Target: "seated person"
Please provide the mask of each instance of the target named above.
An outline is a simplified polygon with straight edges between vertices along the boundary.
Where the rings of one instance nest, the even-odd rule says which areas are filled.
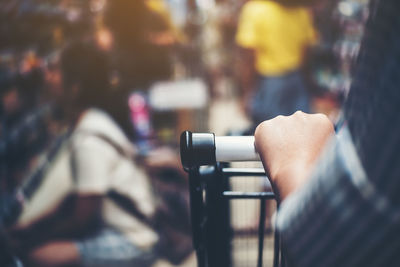
[[[67,47],[61,56],[61,72],[63,92],[61,102],[70,129],[66,132],[66,141],[52,161],[40,189],[26,205],[13,236],[27,266],[150,266],[155,258],[155,246],[159,237],[145,221],[155,214],[155,206],[149,181],[146,174],[131,160],[136,151],[131,143],[111,116],[101,109],[106,106],[109,74],[106,56],[92,45],[77,43]],[[135,209],[137,216],[126,210],[126,205]]]

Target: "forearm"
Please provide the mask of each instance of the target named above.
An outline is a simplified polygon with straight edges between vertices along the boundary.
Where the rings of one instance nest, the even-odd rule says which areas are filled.
[[[56,211],[50,213],[34,222],[26,227],[16,230],[15,237],[21,241],[26,247],[31,247],[49,240],[75,237],[84,233],[90,229],[100,218],[100,206],[98,197],[90,197],[87,199],[79,197],[79,198],[70,197],[65,200]]]
[[[81,235],[90,230],[90,226],[94,225],[96,221],[96,218],[92,218],[88,220],[83,220],[79,219],[76,215],[70,214],[68,216],[64,216],[57,218],[45,220],[39,222],[35,224],[28,228],[28,236],[29,240],[35,242],[36,239],[39,244],[49,240],[69,238]]]

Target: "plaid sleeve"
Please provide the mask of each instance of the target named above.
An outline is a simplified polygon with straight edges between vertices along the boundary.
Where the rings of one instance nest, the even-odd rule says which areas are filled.
[[[277,227],[280,232],[285,256],[291,266],[342,266],[397,266],[400,262],[400,242],[398,236],[400,232],[400,208],[392,203],[383,192],[377,190],[373,183],[368,179],[352,141],[351,135],[347,128],[344,128],[341,134],[327,149],[319,162],[309,183],[297,192],[293,194],[282,203],[277,218]]]
[[[372,2],[370,13],[350,92],[344,107],[344,115],[347,124],[338,140],[330,145],[316,167],[310,182],[283,202],[277,215],[277,225],[282,237],[282,244],[287,260],[294,266],[343,266],[400,266],[400,116],[400,17],[398,13],[400,9],[400,0],[377,0]]]

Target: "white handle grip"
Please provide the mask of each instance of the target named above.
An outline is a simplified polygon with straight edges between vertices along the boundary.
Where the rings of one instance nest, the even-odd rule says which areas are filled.
[[[253,136],[215,136],[215,151],[216,161],[221,162],[244,161],[260,161],[259,155],[256,151],[255,147],[254,138]]]
[[[189,131],[185,131],[181,134],[180,141],[180,151],[182,164],[185,169],[188,170],[202,166],[209,165],[213,165],[219,162],[246,161],[260,161],[259,155],[256,151],[253,136],[223,136],[217,137],[212,133],[193,133]]]

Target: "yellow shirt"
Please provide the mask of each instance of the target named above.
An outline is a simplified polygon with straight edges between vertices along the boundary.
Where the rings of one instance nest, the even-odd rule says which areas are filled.
[[[298,7],[286,7],[272,1],[266,0],[254,0],[248,2],[243,6],[240,17],[236,41],[239,46],[255,50],[255,67],[258,72],[263,75],[279,75],[299,68],[303,61],[304,51],[307,46],[316,42],[316,34],[313,27],[311,16],[306,8]]]

